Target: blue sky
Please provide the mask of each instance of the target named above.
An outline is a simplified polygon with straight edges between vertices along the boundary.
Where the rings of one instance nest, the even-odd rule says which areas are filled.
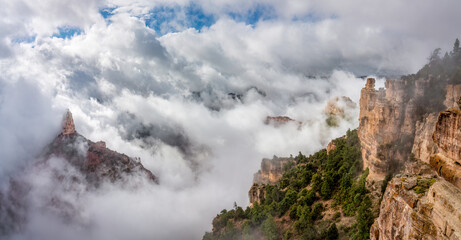
[[[58,33],[54,34],[53,37],[62,38],[66,39],[71,38],[77,35],[79,35],[83,33],[83,30],[77,27],[68,26],[58,27]]]
[[[220,17],[219,15],[212,13],[208,13],[199,5],[191,1],[188,5],[182,6],[178,4],[160,5],[153,8],[146,14],[142,15],[140,18],[144,20],[147,27],[154,29],[159,36],[172,32],[178,32],[186,28],[193,28],[199,31],[204,27],[209,27],[215,23]],[[276,11],[273,6],[265,4],[255,4],[254,6],[244,11],[227,11],[223,15],[230,18],[237,22],[244,22],[245,24],[253,26],[260,21],[264,21],[277,19]],[[106,20],[110,22],[110,17],[114,15],[114,11],[118,8],[112,7],[110,8],[102,8],[99,12]]]

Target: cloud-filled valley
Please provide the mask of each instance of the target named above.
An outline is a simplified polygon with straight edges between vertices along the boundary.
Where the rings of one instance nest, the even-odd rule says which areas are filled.
[[[13,239],[200,239],[211,227],[211,220],[221,209],[231,207],[234,201],[241,205],[248,205],[248,190],[263,158],[294,155],[300,152],[310,154],[326,146],[329,141],[358,126],[358,109],[349,111],[350,119],[340,121],[337,127],[328,126],[324,109],[329,99],[345,95],[358,104],[361,90],[365,83],[361,76],[378,75],[378,87],[383,85],[385,75],[395,76],[416,71],[435,46],[448,49],[454,37],[452,31],[458,20],[446,25],[448,18],[460,20],[454,1],[443,1],[437,5],[443,15],[440,19],[432,1],[406,2],[392,1],[381,8],[365,1],[353,1],[350,5],[336,4],[332,1],[289,1],[285,3],[277,1],[117,1],[88,0],[82,1],[61,1],[49,0],[41,2],[0,0],[0,102],[0,192],[5,195],[12,179],[21,179],[29,188],[22,199],[29,209],[20,212],[24,223],[5,238]],[[104,140],[109,148],[132,157],[139,157],[143,165],[159,178],[159,185],[151,184],[140,179],[128,180],[128,185],[105,182],[99,189],[88,189],[85,177],[73,166],[57,157],[42,165],[36,164],[42,151],[61,131],[62,117],[67,108],[72,112],[77,132],[93,141]],[[268,116],[287,116],[303,123],[291,122],[277,127],[264,122]],[[68,206],[50,205],[54,195],[64,199]],[[57,171],[67,173],[58,186],[52,181]],[[433,28],[436,33],[424,35],[421,24]],[[0,222],[9,219],[0,213]]]

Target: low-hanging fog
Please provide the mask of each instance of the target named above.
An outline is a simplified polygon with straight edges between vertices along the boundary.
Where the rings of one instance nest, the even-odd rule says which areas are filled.
[[[357,0],[344,5],[326,1],[204,1],[59,1],[49,0],[40,2],[0,0],[0,152],[0,190],[5,191],[11,177],[21,177],[32,186],[27,197],[27,224],[9,239],[200,239],[204,232],[211,230],[211,219],[224,208],[231,208],[234,202],[246,207],[253,174],[258,170],[262,158],[295,155],[300,151],[309,154],[325,147],[329,141],[358,126],[358,109],[348,111],[349,119],[340,121],[338,127],[328,127],[323,110],[328,100],[338,96],[348,96],[358,105],[364,81],[360,76],[398,75],[413,72],[425,63],[426,56],[436,47],[448,47],[459,32],[451,32],[461,18],[458,12],[460,3],[456,1],[389,1],[383,6]],[[71,109],[78,133],[93,141],[104,140],[109,148],[132,157],[140,157],[142,164],[159,178],[159,185],[148,184],[139,179],[126,185],[108,183],[93,191],[85,191],[84,180],[77,184],[70,177],[83,178],[75,168],[58,158],[51,159],[42,169],[32,167],[41,151],[60,132],[62,117],[66,109]],[[71,219],[63,221],[63,214],[46,205],[54,194],[72,202]],[[267,116],[287,116],[303,123],[301,127],[295,122],[276,127],[263,123]],[[53,171],[65,172],[70,176],[58,183],[52,181]],[[384,78],[378,78],[377,87],[383,87]],[[431,27],[435,32],[428,32],[423,29]]]

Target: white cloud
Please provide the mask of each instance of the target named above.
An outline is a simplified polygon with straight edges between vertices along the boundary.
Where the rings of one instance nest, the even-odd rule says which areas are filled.
[[[246,206],[253,173],[259,168],[261,158],[274,155],[285,156],[299,152],[312,153],[325,146],[332,138],[341,136],[349,128],[358,127],[357,119],[342,122],[338,128],[327,128],[322,110],[326,102],[333,97],[346,95],[357,103],[364,81],[353,74],[412,72],[422,65],[431,49],[440,46],[448,49],[456,36],[453,29],[461,16],[454,9],[460,9],[457,1],[390,2],[380,5],[359,0],[343,4],[331,1],[198,1],[204,12],[215,15],[217,21],[212,25],[198,30],[191,28],[160,36],[153,30],[146,27],[142,19],[155,6],[174,3],[163,1],[58,1],[32,2],[0,1],[0,69],[0,181],[5,184],[7,175],[30,163],[41,150],[59,131],[61,115],[67,107],[72,111],[78,132],[94,141],[104,140],[110,148],[134,157],[141,157],[143,164],[160,178],[160,185],[129,191],[119,186],[105,186],[97,191],[82,193],[81,203],[73,203],[81,208],[80,229],[61,224],[57,215],[51,211],[44,215],[37,211],[46,200],[36,203],[25,232],[16,237],[25,239],[70,238],[69,232],[78,238],[101,239],[125,238],[144,239],[154,235],[160,239],[200,238],[205,230],[210,230],[211,219],[223,208],[230,208],[234,201]],[[225,14],[231,11],[245,13],[259,4],[272,6],[278,18],[257,22],[251,26],[234,20]],[[266,116],[286,115],[303,123],[300,130],[296,124],[288,124],[277,128],[263,124]],[[53,189],[47,172],[40,172],[31,197],[44,195]],[[65,39],[51,36],[64,26],[72,26],[84,29],[80,35]],[[116,7],[111,18],[105,21],[98,11],[107,6]],[[29,36],[37,36],[32,42],[14,40]],[[53,168],[68,169],[58,161]],[[190,1],[175,1],[180,6],[188,5]],[[59,189],[66,196],[72,199],[72,194]],[[55,233],[50,229],[64,229]]]

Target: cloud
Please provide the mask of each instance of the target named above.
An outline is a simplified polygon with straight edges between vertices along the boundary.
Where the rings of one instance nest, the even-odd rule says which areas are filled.
[[[324,147],[333,138],[343,135],[347,129],[358,127],[357,111],[351,121],[342,121],[337,128],[328,128],[323,109],[328,100],[337,96],[347,96],[358,103],[364,81],[355,75],[410,73],[420,67],[432,49],[439,46],[449,50],[456,35],[452,32],[460,16],[455,9],[460,9],[457,1],[388,2],[385,6],[358,0],[345,4],[328,1],[167,1],[45,1],[40,3],[0,0],[0,89],[0,183],[6,186],[9,175],[21,176],[31,183],[29,220],[23,232],[11,237],[15,239],[85,238],[90,239],[144,239],[154,236],[160,239],[200,238],[205,230],[210,230],[211,219],[223,208],[231,208],[234,201],[242,205],[248,204],[247,191],[263,157],[286,156],[301,152],[310,154]],[[84,181],[74,187],[68,180],[56,188],[53,179],[53,171],[80,176],[61,159],[54,159],[43,169],[27,169],[40,152],[59,132],[61,115],[67,107],[72,111],[78,132],[93,141],[104,140],[109,148],[133,157],[140,157],[143,165],[159,177],[160,185],[131,190],[118,185],[105,185],[98,190],[86,191]],[[46,207],[50,196],[61,195],[78,213],[73,221],[63,222],[61,210]],[[301,128],[296,124],[286,124],[277,128],[264,124],[266,116],[288,116],[303,123]],[[152,25],[153,17],[168,14],[167,18]]]
[[[0,144],[3,148],[0,152],[0,180],[5,181],[9,175],[20,167],[31,162],[59,131],[61,116],[59,112],[51,107],[52,104],[49,98],[42,93],[41,90],[31,83],[26,81],[19,81],[15,83],[4,83],[0,85]]]

